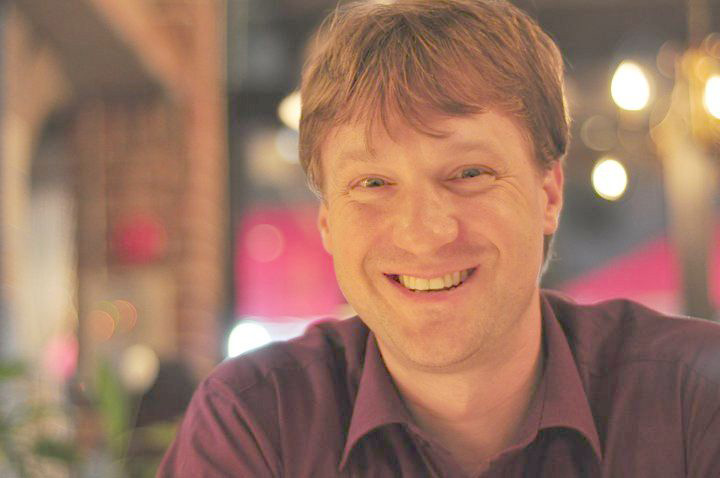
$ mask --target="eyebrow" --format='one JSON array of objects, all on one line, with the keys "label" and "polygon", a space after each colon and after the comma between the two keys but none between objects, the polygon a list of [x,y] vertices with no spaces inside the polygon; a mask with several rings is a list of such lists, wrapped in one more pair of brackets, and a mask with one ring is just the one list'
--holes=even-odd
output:
[{"label": "eyebrow", "polygon": [[341,172],[349,168],[353,165],[358,163],[369,164],[376,164],[380,162],[380,159],[371,151],[365,148],[358,148],[351,148],[341,151],[337,158],[337,165],[334,169],[335,172]]},{"label": "eyebrow", "polygon": [[495,144],[486,141],[472,140],[462,140],[451,143],[448,147],[449,150],[455,153],[461,153],[475,151],[481,151],[486,152],[493,156],[500,158],[503,156],[502,152]]}]

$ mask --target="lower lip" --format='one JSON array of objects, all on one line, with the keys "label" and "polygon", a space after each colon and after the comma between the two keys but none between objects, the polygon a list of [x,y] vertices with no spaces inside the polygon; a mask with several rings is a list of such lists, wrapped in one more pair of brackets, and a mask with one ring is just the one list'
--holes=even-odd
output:
[{"label": "lower lip", "polygon": [[466,286],[475,279],[476,273],[476,268],[472,268],[472,271],[468,277],[460,284],[458,286],[451,289],[435,291],[415,291],[407,288],[387,275],[386,278],[395,288],[399,292],[405,297],[417,302],[440,302],[449,300],[460,294],[462,294],[464,290],[468,289]]}]

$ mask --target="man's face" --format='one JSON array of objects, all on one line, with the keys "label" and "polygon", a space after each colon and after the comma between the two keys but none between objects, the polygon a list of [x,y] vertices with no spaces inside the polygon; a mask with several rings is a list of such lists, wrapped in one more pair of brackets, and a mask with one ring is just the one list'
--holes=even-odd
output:
[{"label": "man's face", "polygon": [[373,153],[367,151],[364,125],[348,125],[331,132],[322,149],[325,199],[319,212],[319,225],[326,249],[332,254],[338,282],[347,300],[376,335],[382,352],[418,366],[434,368],[454,366],[495,350],[506,350],[516,331],[529,321],[538,319],[538,284],[543,252],[543,235],[555,233],[562,201],[563,174],[560,164],[547,172],[539,171],[526,138],[511,117],[492,111],[480,115],[436,120],[430,126],[452,134],[439,139],[396,124],[392,131],[392,140],[381,127],[372,136]]}]

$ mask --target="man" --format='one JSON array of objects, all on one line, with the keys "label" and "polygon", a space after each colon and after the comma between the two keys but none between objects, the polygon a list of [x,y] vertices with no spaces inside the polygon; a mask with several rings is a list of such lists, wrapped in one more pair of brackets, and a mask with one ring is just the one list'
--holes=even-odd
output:
[{"label": "man", "polygon": [[709,322],[667,317],[625,300],[584,307],[539,289],[539,278],[562,207],[563,162],[569,132],[563,88],[562,58],[555,45],[527,15],[499,0],[399,0],[392,3],[357,3],[340,8],[320,27],[305,65],[302,84],[301,161],[321,201],[318,223],[326,249],[332,254],[339,285],[359,317],[311,327],[305,336],[224,363],[200,386],[158,477],[696,477],[720,477],[720,327]]}]

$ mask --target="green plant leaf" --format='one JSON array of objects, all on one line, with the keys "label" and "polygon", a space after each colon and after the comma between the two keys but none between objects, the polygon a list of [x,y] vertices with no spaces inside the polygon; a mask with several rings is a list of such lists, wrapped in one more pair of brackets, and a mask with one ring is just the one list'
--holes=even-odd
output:
[{"label": "green plant leaf", "polygon": [[68,465],[77,463],[79,455],[77,448],[71,443],[46,437],[41,437],[35,444],[33,449],[35,454],[42,457],[56,460]]},{"label": "green plant leaf", "polygon": [[108,361],[104,359],[97,368],[96,389],[98,409],[107,435],[108,442],[115,458],[120,459],[124,458],[128,443],[128,430],[130,426],[130,400],[119,379]]},{"label": "green plant leaf", "polygon": [[27,371],[27,367],[23,362],[19,361],[9,360],[4,361],[0,361],[0,382],[15,379],[21,377],[25,375]]},{"label": "green plant leaf", "polygon": [[170,445],[176,434],[179,424],[179,420],[174,421],[165,421],[139,428],[137,428],[135,432],[146,445],[156,448],[166,448]]}]

